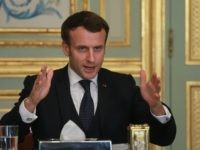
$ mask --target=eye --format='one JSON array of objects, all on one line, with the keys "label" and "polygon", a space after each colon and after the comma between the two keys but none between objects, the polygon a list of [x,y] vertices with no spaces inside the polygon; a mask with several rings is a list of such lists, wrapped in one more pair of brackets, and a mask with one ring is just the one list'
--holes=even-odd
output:
[{"label": "eye", "polygon": [[79,50],[77,51],[83,52],[87,50],[87,48],[83,46],[81,46],[77,48]]},{"label": "eye", "polygon": [[98,47],[94,47],[94,51],[98,52],[103,50],[103,46],[96,46]]}]

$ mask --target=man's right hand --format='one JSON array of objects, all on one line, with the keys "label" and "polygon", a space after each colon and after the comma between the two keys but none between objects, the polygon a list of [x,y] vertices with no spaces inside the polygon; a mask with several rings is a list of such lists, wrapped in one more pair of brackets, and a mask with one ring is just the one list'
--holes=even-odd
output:
[{"label": "man's right hand", "polygon": [[49,91],[51,84],[51,80],[53,76],[53,70],[48,68],[45,64],[43,67],[42,65],[40,72],[39,72],[35,81],[31,92],[29,96],[26,98],[24,103],[26,108],[29,112],[33,112],[36,107],[40,101],[46,97]]}]

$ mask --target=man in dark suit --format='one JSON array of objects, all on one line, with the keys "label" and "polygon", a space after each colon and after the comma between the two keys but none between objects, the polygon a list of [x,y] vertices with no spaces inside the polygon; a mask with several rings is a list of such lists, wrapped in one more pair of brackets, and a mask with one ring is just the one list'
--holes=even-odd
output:
[{"label": "man in dark suit", "polygon": [[[147,82],[145,71],[141,70],[140,74],[141,82],[140,87],[136,86],[135,80],[131,75],[127,75],[114,72],[101,68],[105,53],[105,48],[109,27],[105,20],[93,12],[86,11],[82,11],[72,15],[64,21],[61,29],[62,43],[64,54],[69,57],[69,63],[63,68],[54,71],[46,66],[42,66],[41,70],[37,76],[27,76],[24,82],[24,88],[20,94],[20,98],[13,109],[2,117],[0,124],[19,124],[19,139],[21,140],[28,133],[30,126],[36,144],[38,140],[47,140],[52,138],[59,139],[63,126],[69,121],[73,121],[85,134],[87,138],[110,139],[114,143],[127,143],[127,128],[129,124],[148,124],[150,127],[150,142],[163,146],[170,145],[174,140],[176,133],[176,125],[172,114],[170,110],[165,104],[160,101],[160,81],[157,76],[153,73],[151,80]],[[93,113],[92,119],[87,128],[85,127],[83,122],[80,118],[80,113],[81,101],[84,94],[84,89],[79,81],[83,79],[89,81],[92,101]]]}]

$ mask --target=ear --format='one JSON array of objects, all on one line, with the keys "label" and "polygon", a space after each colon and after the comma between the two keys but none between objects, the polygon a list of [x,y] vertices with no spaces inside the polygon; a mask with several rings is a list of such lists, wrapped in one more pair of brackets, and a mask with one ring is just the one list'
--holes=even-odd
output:
[{"label": "ear", "polygon": [[62,46],[63,52],[65,56],[69,56],[69,47],[63,40],[62,42]]}]

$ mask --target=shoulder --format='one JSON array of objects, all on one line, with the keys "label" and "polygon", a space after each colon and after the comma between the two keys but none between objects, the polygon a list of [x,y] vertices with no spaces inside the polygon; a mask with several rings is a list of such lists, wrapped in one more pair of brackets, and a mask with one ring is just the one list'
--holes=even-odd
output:
[{"label": "shoulder", "polygon": [[130,74],[121,73],[113,71],[103,68],[101,68],[101,70],[99,72],[99,79],[105,80],[109,82],[123,83],[128,84],[126,83],[131,83],[135,84],[135,80],[134,77]]},{"label": "shoulder", "polygon": [[99,76],[106,76],[110,77],[123,78],[133,78],[131,74],[127,74],[113,71],[109,70],[105,68],[101,68],[99,72]]}]

